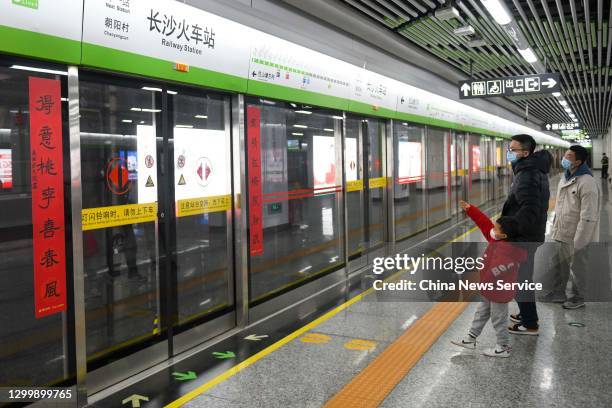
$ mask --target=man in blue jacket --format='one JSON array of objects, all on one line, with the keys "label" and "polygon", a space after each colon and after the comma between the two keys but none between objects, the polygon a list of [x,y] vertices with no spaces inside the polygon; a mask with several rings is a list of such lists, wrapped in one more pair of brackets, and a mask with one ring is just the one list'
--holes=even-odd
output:
[{"label": "man in blue jacket", "polygon": [[[502,210],[502,216],[513,216],[518,222],[518,233],[514,240],[523,243],[528,252],[527,258],[520,267],[518,281],[523,283],[526,279],[531,283],[533,276],[534,258],[537,247],[544,242],[547,218],[548,204],[550,196],[548,174],[551,162],[551,156],[549,152],[542,150],[535,153],[536,143],[531,136],[524,134],[512,136],[507,158],[511,162],[514,175],[514,180]],[[519,314],[509,316],[515,324],[507,328],[511,334],[531,335],[538,335],[538,318],[534,291],[520,291],[516,298],[519,309]]]}]

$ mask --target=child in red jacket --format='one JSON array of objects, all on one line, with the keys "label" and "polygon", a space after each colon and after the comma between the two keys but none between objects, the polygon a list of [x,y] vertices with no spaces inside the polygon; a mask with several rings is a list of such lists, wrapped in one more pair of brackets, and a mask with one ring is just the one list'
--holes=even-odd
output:
[{"label": "child in red jacket", "polygon": [[520,263],[526,259],[527,251],[518,245],[511,242],[513,237],[517,235],[518,225],[515,217],[501,217],[494,223],[476,207],[464,201],[460,201],[461,207],[477,225],[489,243],[484,254],[484,265],[480,272],[480,281],[489,285],[486,289],[481,290],[482,300],[477,309],[470,329],[464,339],[451,342],[458,346],[472,349],[476,349],[476,339],[481,333],[488,320],[491,320],[496,332],[497,343],[495,348],[484,350],[483,355],[497,357],[509,357],[511,349],[510,344],[510,337],[507,331],[508,307],[507,303],[515,297],[515,290],[500,288],[498,284],[512,283],[516,282]]}]

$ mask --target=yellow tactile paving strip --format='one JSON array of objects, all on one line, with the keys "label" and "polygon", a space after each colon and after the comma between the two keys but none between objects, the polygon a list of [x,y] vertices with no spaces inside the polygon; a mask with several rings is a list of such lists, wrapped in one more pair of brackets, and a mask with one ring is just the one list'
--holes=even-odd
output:
[{"label": "yellow tactile paving strip", "polygon": [[378,407],[398,383],[403,379],[422,356],[448,328],[457,317],[461,314],[469,303],[463,302],[436,303],[424,316],[419,319],[402,335],[389,346],[382,353],[326,403],[324,407],[329,408],[336,408],[357,407],[370,408]]}]

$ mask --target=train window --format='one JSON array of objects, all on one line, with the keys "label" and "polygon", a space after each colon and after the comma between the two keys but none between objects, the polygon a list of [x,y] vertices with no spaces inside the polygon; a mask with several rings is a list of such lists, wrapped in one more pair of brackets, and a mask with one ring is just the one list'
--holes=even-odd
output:
[{"label": "train window", "polygon": [[106,354],[159,336],[159,330],[154,330],[159,319],[158,250],[157,206],[158,196],[157,152],[161,143],[161,105],[160,90],[153,87],[139,86],[135,83],[103,82],[92,80],[80,80],[81,153],[83,212],[83,232],[87,349],[88,360],[94,360]]},{"label": "train window", "polygon": [[394,201],[396,240],[401,240],[422,231],[426,230],[426,202],[424,169],[425,163],[425,150],[424,143],[425,127],[405,122],[396,122],[394,128],[395,173],[396,177],[394,184]]},{"label": "train window", "polygon": [[449,130],[432,127],[427,127],[427,178],[429,222],[430,228],[440,224],[450,219],[451,213],[451,198],[452,162],[454,159],[451,148],[451,135]]},{"label": "train window", "polygon": [[[73,302],[70,289],[72,285],[70,236],[69,196],[69,147],[67,91],[67,72],[65,67],[24,60],[17,60],[4,56],[0,64],[0,257],[0,303],[2,310],[0,318],[0,383],[4,386],[43,386],[66,380],[74,375],[73,357],[72,330],[68,324]],[[45,281],[50,277],[61,275],[66,283]],[[50,306],[43,308],[47,301],[53,302],[54,313]],[[64,195],[59,194],[58,185],[63,187]],[[49,229],[43,231],[44,226],[46,221]],[[37,112],[31,114],[31,105]]]},{"label": "train window", "polygon": [[311,107],[266,100],[252,100],[247,106],[247,124],[249,203],[250,254],[250,270],[249,277],[251,302],[256,302],[320,275],[339,268],[343,261],[342,213],[339,205],[341,193],[341,166],[339,160],[341,115],[335,112]]}]

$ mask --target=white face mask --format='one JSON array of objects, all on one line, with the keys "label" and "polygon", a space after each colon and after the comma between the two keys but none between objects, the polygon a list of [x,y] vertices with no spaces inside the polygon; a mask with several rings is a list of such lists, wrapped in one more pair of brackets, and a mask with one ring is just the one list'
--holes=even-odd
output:
[{"label": "white face mask", "polygon": [[490,235],[493,240],[500,240],[500,238],[497,238],[496,234],[495,236],[495,230],[492,228],[490,231]]}]

